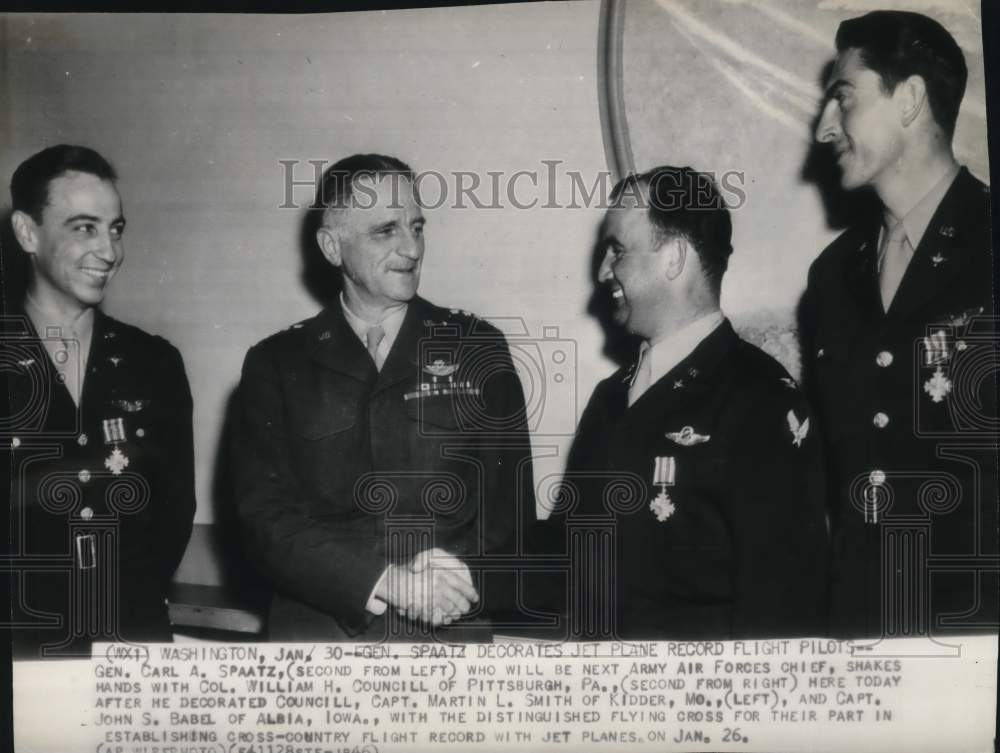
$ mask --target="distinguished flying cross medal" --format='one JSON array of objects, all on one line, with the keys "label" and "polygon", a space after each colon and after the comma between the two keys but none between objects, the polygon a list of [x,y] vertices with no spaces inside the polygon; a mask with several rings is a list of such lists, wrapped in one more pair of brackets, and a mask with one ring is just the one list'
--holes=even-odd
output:
[{"label": "distinguished flying cross medal", "polygon": [[924,365],[928,367],[936,367],[934,373],[924,384],[924,390],[935,404],[942,402],[952,390],[952,383],[941,366],[950,360],[950,355],[946,330],[941,329],[927,337],[923,338],[925,360]]},{"label": "distinguished flying cross medal", "polygon": [[657,456],[654,461],[653,485],[661,487],[659,493],[650,503],[649,507],[656,517],[657,521],[664,522],[674,514],[676,510],[675,506],[666,491],[666,486],[673,486],[675,482],[676,470],[675,458],[669,456],[663,457]]},{"label": "distinguished flying cross medal", "polygon": [[125,441],[125,433],[123,419],[119,417],[111,419],[103,419],[102,426],[105,444],[114,446],[111,452],[105,460],[104,465],[115,476],[120,475],[129,464],[129,459],[119,447],[119,443]]},{"label": "distinguished flying cross medal", "polygon": [[924,390],[930,397],[933,403],[940,403],[952,390],[952,385],[951,381],[944,373],[939,365],[932,376],[924,385]]}]

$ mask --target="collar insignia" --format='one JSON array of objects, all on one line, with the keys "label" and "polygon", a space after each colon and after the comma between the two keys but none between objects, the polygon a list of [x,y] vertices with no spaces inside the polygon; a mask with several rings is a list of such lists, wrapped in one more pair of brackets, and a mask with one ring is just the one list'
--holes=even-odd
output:
[{"label": "collar insignia", "polygon": [[18,360],[17,362],[19,366],[23,368],[27,368],[35,364],[35,358],[27,358],[29,359]]},{"label": "collar insignia", "polygon": [[931,257],[931,262],[934,267],[937,267],[944,262],[947,261],[947,257],[943,256],[939,251],[938,253]]},{"label": "collar insignia", "polygon": [[954,237],[955,231],[954,226],[941,226],[938,231],[941,236],[945,237],[950,238]]}]

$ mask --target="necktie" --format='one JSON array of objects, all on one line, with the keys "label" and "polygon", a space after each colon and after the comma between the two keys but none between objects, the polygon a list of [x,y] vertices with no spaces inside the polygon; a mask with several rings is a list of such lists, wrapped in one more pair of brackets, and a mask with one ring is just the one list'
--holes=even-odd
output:
[{"label": "necktie", "polygon": [[908,239],[902,221],[894,224],[888,231],[883,233],[883,242],[880,251],[879,280],[880,293],[884,311],[888,311],[911,258],[914,253]]},{"label": "necktie", "polygon": [[367,349],[376,366],[377,370],[381,370],[384,360],[378,353],[378,348],[385,336],[384,330],[380,325],[376,325],[369,328],[366,333],[366,337]]},{"label": "necktie", "polygon": [[639,357],[634,376],[628,392],[628,405],[631,406],[648,388],[650,384],[651,374],[651,370],[650,359],[648,355],[650,347],[648,342],[644,341],[640,346]]}]

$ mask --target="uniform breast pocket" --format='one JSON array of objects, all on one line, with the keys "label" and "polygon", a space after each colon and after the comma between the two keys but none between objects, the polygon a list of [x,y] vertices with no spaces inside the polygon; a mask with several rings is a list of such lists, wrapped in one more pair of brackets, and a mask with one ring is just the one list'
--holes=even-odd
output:
[{"label": "uniform breast pocket", "polygon": [[362,455],[366,448],[359,435],[358,418],[348,405],[334,410],[318,410],[296,417],[289,433],[290,463],[310,496],[322,498],[325,504],[333,504],[340,507],[354,505],[350,490],[358,474],[365,466]]},{"label": "uniform breast pocket", "polygon": [[421,434],[427,436],[454,434],[459,428],[458,416],[463,407],[455,402],[461,398],[448,395],[435,395],[437,396],[420,397],[406,400],[406,410],[410,420],[416,423]]}]

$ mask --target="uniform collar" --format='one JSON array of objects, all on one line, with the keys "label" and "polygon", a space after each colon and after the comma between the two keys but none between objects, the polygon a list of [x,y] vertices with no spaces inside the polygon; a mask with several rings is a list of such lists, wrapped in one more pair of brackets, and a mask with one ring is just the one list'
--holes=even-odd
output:
[{"label": "uniform collar", "polygon": [[950,167],[910,209],[905,213],[901,219],[895,217],[887,209],[884,215],[883,224],[883,232],[886,227],[891,228],[897,222],[902,222],[908,240],[912,249],[918,248],[937,210],[958,174],[960,170],[959,164],[953,163]]},{"label": "uniform collar", "polygon": [[339,303],[347,323],[351,329],[363,344],[367,344],[367,331],[374,326],[381,326],[383,330],[385,347],[387,351],[391,350],[405,318],[410,305],[406,305],[392,309],[380,320],[376,322],[369,322],[352,311],[345,301],[342,291],[339,296]]},{"label": "uniform collar", "polygon": [[725,317],[719,309],[702,316],[655,342],[644,342],[640,348],[640,353],[650,360],[650,385],[654,384],[676,367],[679,363],[694,351],[696,347],[724,321]]},{"label": "uniform collar", "polygon": [[[728,319],[723,317],[695,347],[692,351],[645,391],[628,409],[630,413],[636,409],[643,411],[652,406],[658,411],[669,411],[689,405],[694,398],[710,390],[725,359],[738,345],[740,341]],[[628,373],[621,384],[626,392],[628,387]]]}]

